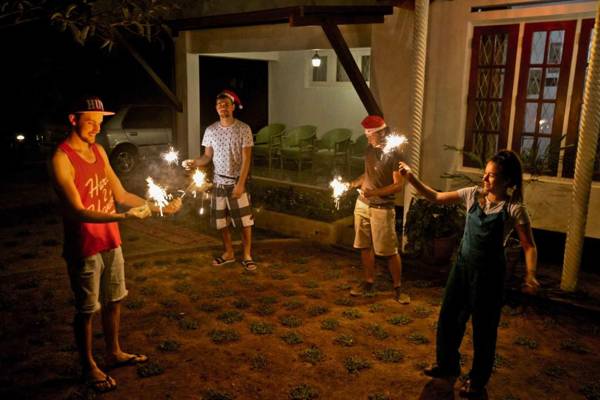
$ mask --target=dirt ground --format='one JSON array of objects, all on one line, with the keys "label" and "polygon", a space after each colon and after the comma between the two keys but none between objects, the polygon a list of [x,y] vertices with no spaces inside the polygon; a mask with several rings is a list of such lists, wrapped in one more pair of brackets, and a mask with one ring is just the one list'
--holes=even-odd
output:
[{"label": "dirt ground", "polygon": [[[25,200],[8,203],[6,194],[0,196],[5,224],[0,231],[0,399],[215,399],[448,399],[459,398],[450,382],[425,378],[421,370],[434,359],[435,327],[447,269],[442,268],[431,280],[418,262],[406,260],[404,285],[414,301],[409,305],[401,305],[391,300],[391,285],[383,264],[378,267],[377,294],[364,298],[350,298],[348,289],[360,281],[361,273],[357,254],[295,240],[257,237],[255,255],[260,268],[254,273],[244,272],[239,262],[218,268],[210,266],[211,257],[219,252],[220,240],[167,218],[122,224],[129,294],[122,311],[121,338],[125,350],[150,355],[149,364],[110,370],[110,374],[118,381],[118,390],[98,396],[80,383],[78,362],[71,331],[72,301],[64,264],[60,257],[61,225],[47,187],[20,185],[19,190]],[[519,303],[504,309],[499,333],[496,368],[488,387],[490,399],[600,399],[600,326],[596,322],[573,315],[560,314],[548,307]],[[102,366],[103,340],[98,317],[94,326],[94,348]],[[465,374],[472,360],[470,328],[463,343]]]}]

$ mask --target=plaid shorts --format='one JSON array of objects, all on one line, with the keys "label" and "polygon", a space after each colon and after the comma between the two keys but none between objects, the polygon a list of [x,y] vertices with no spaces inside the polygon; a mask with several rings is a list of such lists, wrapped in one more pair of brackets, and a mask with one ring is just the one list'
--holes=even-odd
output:
[{"label": "plaid shorts", "polygon": [[254,225],[254,220],[250,200],[250,196],[248,192],[244,192],[240,197],[236,199],[232,198],[231,194],[235,185],[226,185],[216,184],[211,194],[211,201],[210,214],[211,224],[218,230],[225,228],[231,224],[235,227],[245,227]]}]

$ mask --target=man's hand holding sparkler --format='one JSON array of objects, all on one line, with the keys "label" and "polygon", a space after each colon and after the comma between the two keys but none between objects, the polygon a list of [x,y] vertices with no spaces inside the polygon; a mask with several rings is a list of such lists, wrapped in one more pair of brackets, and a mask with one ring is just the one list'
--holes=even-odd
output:
[{"label": "man's hand holding sparkler", "polygon": [[[162,214],[173,214],[177,213],[180,209],[182,205],[182,202],[181,198],[177,197],[170,201],[167,205],[162,208]],[[161,212],[160,208],[153,205],[150,205],[150,209],[154,212],[158,212],[157,213]]]},{"label": "man's hand holding sparkler", "polygon": [[412,172],[411,168],[405,163],[401,161],[399,163],[399,170],[401,175],[405,177],[409,178],[409,176]]},{"label": "man's hand holding sparkler", "polygon": [[196,167],[196,160],[194,159],[186,159],[181,162],[181,166],[187,171],[189,171]]},{"label": "man's hand holding sparkler", "polygon": [[149,205],[147,203],[143,204],[143,205],[131,208],[124,213],[126,219],[144,219],[152,215],[152,212]]}]

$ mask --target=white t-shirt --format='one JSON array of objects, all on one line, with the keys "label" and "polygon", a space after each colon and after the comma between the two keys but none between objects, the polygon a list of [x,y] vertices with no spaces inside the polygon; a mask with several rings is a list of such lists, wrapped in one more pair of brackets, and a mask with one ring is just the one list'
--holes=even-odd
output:
[{"label": "white t-shirt", "polygon": [[[508,218],[505,222],[504,227],[504,243],[505,243],[513,229],[517,225],[530,224],[530,217],[524,205],[519,202],[510,202],[507,207]],[[467,212],[474,203],[478,201],[479,194],[482,190],[482,188],[478,186],[473,186],[460,189],[457,191],[466,208]],[[493,214],[501,212],[507,201],[501,201],[494,204],[485,198],[485,205],[483,211],[486,215]]]},{"label": "white t-shirt", "polygon": [[236,119],[232,125],[228,127],[223,127],[218,121],[206,128],[202,142],[202,146],[208,147],[212,147],[213,151],[214,177],[214,183],[228,185],[236,183],[236,178],[240,175],[242,164],[242,147],[253,147],[253,138],[251,128],[246,124]]}]

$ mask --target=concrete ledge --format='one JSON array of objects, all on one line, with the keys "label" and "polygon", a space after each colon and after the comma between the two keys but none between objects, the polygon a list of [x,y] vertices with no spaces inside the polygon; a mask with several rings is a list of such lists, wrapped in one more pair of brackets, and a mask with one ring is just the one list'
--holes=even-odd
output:
[{"label": "concrete ledge", "polygon": [[354,235],[353,220],[353,216],[349,216],[339,220],[330,223],[291,215],[263,209],[259,212],[255,212],[255,225],[260,228],[276,232],[288,236],[310,240],[329,245],[352,245]]}]

